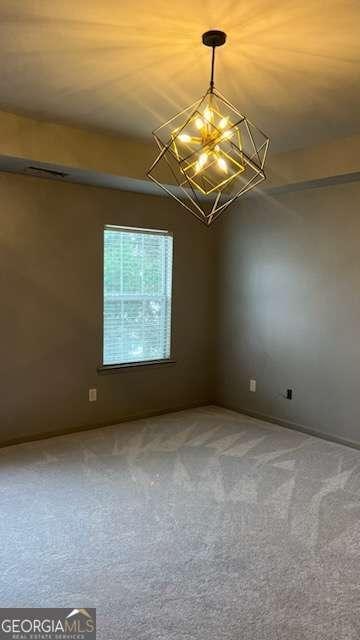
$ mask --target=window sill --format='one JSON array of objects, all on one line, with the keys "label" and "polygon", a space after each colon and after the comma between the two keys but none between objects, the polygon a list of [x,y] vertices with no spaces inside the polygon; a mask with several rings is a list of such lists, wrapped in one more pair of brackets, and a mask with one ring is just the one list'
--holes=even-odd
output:
[{"label": "window sill", "polygon": [[162,360],[141,361],[137,362],[120,364],[105,365],[101,365],[97,368],[98,374],[109,374],[118,373],[124,370],[135,369],[141,369],[147,367],[159,367],[171,365],[176,364],[176,361],[173,359],[164,359]]}]

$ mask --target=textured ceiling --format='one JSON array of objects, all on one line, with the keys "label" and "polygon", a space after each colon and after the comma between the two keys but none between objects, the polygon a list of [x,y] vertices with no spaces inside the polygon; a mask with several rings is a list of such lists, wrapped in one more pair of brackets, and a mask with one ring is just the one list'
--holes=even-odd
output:
[{"label": "textured ceiling", "polygon": [[306,146],[315,142],[360,131],[360,0],[257,0],[247,2],[224,0],[142,0],[78,0],[0,0],[0,108],[37,117],[147,138],[153,128],[201,95],[207,89],[209,68],[209,50],[200,44],[201,33],[210,28],[219,28],[228,32],[228,42],[218,53],[216,87],[271,136],[275,149],[286,149]]}]

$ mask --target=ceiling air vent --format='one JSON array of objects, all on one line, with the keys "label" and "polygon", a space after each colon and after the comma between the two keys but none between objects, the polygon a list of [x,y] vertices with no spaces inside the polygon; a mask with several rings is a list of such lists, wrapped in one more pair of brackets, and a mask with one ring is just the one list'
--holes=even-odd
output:
[{"label": "ceiling air vent", "polygon": [[25,168],[25,172],[39,177],[46,177],[53,178],[62,179],[70,175],[67,173],[42,167],[33,166],[29,166]]}]

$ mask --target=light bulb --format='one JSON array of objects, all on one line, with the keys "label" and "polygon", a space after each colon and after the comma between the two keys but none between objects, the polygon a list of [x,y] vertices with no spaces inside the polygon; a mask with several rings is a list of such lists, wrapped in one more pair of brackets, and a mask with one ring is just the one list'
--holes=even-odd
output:
[{"label": "light bulb", "polygon": [[199,130],[203,128],[204,124],[202,119],[198,117],[197,119],[196,117],[195,124],[196,128],[199,129]]},{"label": "light bulb", "polygon": [[228,123],[228,117],[224,117],[220,120],[219,124],[219,128],[224,130]]},{"label": "light bulb", "polygon": [[212,110],[208,107],[204,110],[204,115],[205,119],[209,122],[211,122],[213,118],[213,114]]},{"label": "light bulb", "polygon": [[219,168],[223,171],[227,173],[228,169],[228,166],[224,158],[221,157],[217,159],[217,163]]},{"label": "light bulb", "polygon": [[230,139],[233,135],[233,131],[231,130],[225,130],[223,134],[223,138]]},{"label": "light bulb", "polygon": [[200,167],[203,167],[206,163],[208,158],[208,154],[205,152],[201,154],[198,161]]},{"label": "light bulb", "polygon": [[184,143],[190,142],[191,140],[191,136],[185,133],[184,133],[179,135],[179,140]]}]

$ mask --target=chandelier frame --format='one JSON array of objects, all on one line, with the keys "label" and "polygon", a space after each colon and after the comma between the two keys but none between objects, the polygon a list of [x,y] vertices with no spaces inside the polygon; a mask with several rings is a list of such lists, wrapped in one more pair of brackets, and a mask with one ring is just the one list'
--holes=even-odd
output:
[{"label": "chandelier frame", "polygon": [[[208,226],[213,222],[241,196],[257,186],[266,179],[264,167],[270,139],[216,89],[214,83],[215,49],[225,43],[226,35],[223,31],[212,30],[203,34],[202,40],[205,45],[212,48],[211,71],[209,88],[203,96],[153,131],[153,136],[158,147],[159,152],[147,173],[147,177],[190,212],[201,222]],[[233,174],[216,183],[206,175],[212,165],[207,161],[207,171],[200,170],[198,158],[207,154],[224,157],[233,170]],[[191,137],[183,131],[201,119],[209,135],[205,141],[200,138],[192,138],[200,148],[188,148],[189,153],[185,156],[186,148],[185,140]],[[205,104],[210,104],[212,110],[221,117],[225,110],[228,115],[222,119],[231,122],[226,131],[221,131],[211,120],[207,120],[200,108]],[[164,165],[172,178],[171,183],[165,183],[156,175],[156,171]],[[180,126],[170,129],[177,122],[181,121]],[[194,159],[192,165],[187,161]]]}]

